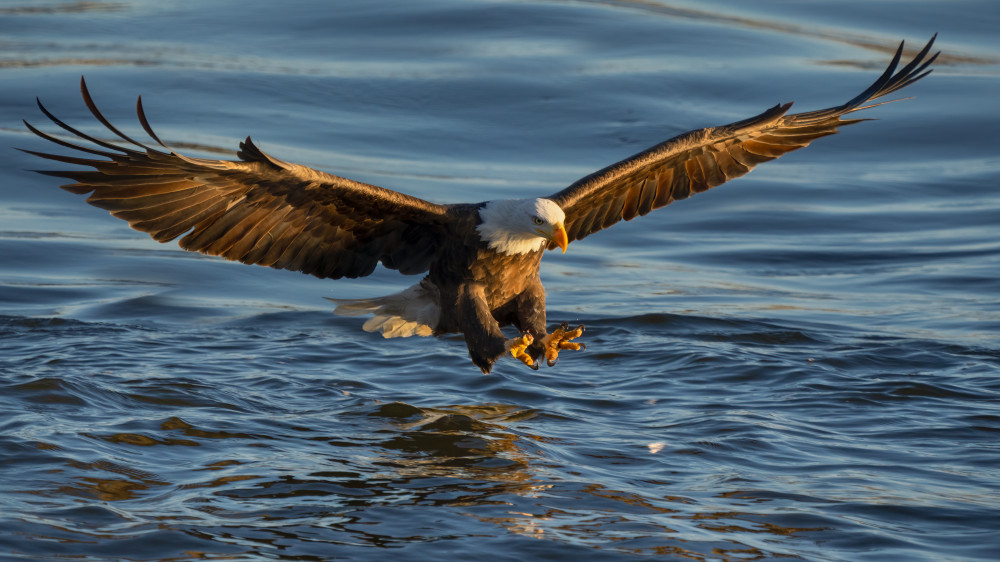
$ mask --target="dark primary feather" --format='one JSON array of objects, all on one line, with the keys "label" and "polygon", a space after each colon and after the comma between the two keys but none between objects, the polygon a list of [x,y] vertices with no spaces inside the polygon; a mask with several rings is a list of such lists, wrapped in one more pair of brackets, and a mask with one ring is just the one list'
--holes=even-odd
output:
[{"label": "dark primary feather", "polygon": [[182,235],[180,247],[247,263],[300,271],[322,278],[358,277],[370,274],[379,262],[409,275],[427,270],[440,251],[451,209],[373,185],[368,185],[279,160],[265,154],[248,139],[240,143],[239,162],[185,157],[169,149],[151,130],[139,99],[136,110],[142,127],[164,150],[153,149],[120,132],[100,113],[81,78],[82,97],[95,118],[124,143],[110,143],[81,132],[56,118],[39,102],[41,111],[58,126],[95,147],[62,140],[25,123],[32,132],[58,145],[99,157],[89,158],[25,151],[50,160],[95,168],[91,171],[41,171],[49,175],[71,179],[77,182],[62,187],[76,194],[90,193],[88,203],[106,210],[163,243]]},{"label": "dark primary feather", "polygon": [[787,115],[791,103],[776,106],[757,116],[725,126],[696,130],[680,135],[583,178],[561,191],[549,197],[562,207],[567,216],[565,224],[569,241],[578,240],[623,220],[630,220],[675,201],[706,190],[747,173],[756,165],[808,145],[815,139],[836,133],[838,126],[856,123],[865,119],[842,119],[844,115],[881,104],[863,105],[867,102],[892,93],[922,78],[932,71],[926,69],[938,55],[927,57],[936,34],[912,61],[896,72],[903,50],[902,42],[886,71],[866,90],[843,105],[823,110]]}]

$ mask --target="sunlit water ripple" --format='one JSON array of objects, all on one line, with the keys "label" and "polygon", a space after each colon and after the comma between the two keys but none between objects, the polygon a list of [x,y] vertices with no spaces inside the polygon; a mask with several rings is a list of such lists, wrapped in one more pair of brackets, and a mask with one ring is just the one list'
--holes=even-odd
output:
[{"label": "sunlit water ripple", "polygon": [[366,559],[616,560],[640,556],[682,560],[995,560],[1000,554],[1000,159],[997,139],[998,15],[989,2],[965,2],[961,11],[933,3],[855,2],[780,3],[542,2],[303,3],[257,6],[216,0],[197,4],[132,1],[0,3],[1,145],[40,149],[19,121],[39,122],[34,95],[61,116],[96,133],[74,88],[81,73],[112,120],[135,132],[130,109],[139,93],[161,138],[216,158],[249,133],[271,154],[443,202],[552,193],[582,175],[687,129],[737,120],[793,98],[803,110],[839,103],[872,80],[899,38],[918,44],[937,31],[944,54],[934,75],[912,88],[915,99],[873,110],[878,121],[855,126],[727,185],[582,241],[543,262],[552,321],[585,322],[588,348],[536,373],[506,361],[490,377],[478,374],[459,336],[386,341],[361,331],[359,319],[333,317],[324,298],[384,295],[414,281],[384,270],[358,281],[328,281],[206,258],[152,242],[28,170],[40,165],[21,152],[0,149],[0,526],[0,558],[41,560]]}]

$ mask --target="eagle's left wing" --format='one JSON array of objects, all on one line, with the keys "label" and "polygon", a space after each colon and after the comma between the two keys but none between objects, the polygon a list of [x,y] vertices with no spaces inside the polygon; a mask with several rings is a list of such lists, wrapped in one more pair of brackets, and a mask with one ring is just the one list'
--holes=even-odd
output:
[{"label": "eagle's left wing", "polygon": [[832,108],[790,115],[786,115],[791,103],[776,106],[757,116],[725,126],[690,131],[580,179],[565,189],[549,197],[562,207],[566,214],[565,226],[569,241],[578,240],[623,220],[629,220],[676,201],[704,191],[747,173],[756,165],[808,145],[815,139],[838,132],[836,127],[860,122],[865,119],[843,119],[844,115],[880,104],[863,105],[868,102],[899,90],[929,74],[927,68],[940,53],[927,57],[934,42],[934,36],[912,60],[896,73],[903,50],[902,42],[887,69],[869,88],[845,104]]}]

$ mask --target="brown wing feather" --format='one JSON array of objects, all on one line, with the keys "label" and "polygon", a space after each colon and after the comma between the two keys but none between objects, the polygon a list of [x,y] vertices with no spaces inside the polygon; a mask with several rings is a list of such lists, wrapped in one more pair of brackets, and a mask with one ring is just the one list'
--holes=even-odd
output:
[{"label": "brown wing feather", "polygon": [[628,220],[746,174],[755,166],[807,145],[818,138],[838,132],[837,127],[858,122],[865,119],[843,119],[844,115],[881,104],[863,105],[869,101],[890,94],[922,78],[931,72],[927,68],[938,55],[927,56],[934,41],[934,36],[911,61],[896,73],[904,49],[901,43],[886,71],[866,90],[843,105],[823,110],[786,115],[792,103],[778,105],[754,117],[722,127],[700,129],[680,135],[583,178],[549,198],[561,206],[567,215],[566,226],[569,241],[580,239],[623,220]]},{"label": "brown wing feather", "polygon": [[370,274],[379,262],[408,274],[426,271],[440,251],[452,208],[275,159],[254,146],[249,137],[240,144],[239,162],[184,157],[165,146],[150,128],[139,99],[136,110],[143,128],[164,150],[153,149],[120,132],[100,113],[81,79],[82,97],[95,118],[125,143],[116,144],[87,135],[62,122],[39,103],[40,110],[59,127],[100,148],[76,144],[50,135],[25,122],[30,131],[59,145],[101,157],[97,159],[25,151],[58,162],[93,167],[92,171],[44,171],[40,173],[75,180],[62,188],[77,194],[91,193],[86,202],[106,210],[164,243],[183,235],[180,247],[241,262],[300,271],[320,277],[358,277]]}]

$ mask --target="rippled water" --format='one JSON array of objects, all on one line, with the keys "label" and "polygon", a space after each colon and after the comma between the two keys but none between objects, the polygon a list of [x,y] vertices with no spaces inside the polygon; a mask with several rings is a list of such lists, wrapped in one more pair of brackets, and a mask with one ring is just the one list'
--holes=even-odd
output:
[{"label": "rippled water", "polygon": [[374,559],[614,560],[642,556],[682,560],[994,560],[1000,557],[1000,180],[1000,11],[990,2],[667,2],[293,2],[125,2],[0,2],[0,145],[42,149],[19,122],[42,123],[34,96],[68,121],[98,133],[79,98],[77,79],[84,73],[102,110],[129,132],[139,131],[130,110],[138,93],[162,139],[219,158],[247,133],[273,155],[443,202],[549,194],[587,173],[689,128],[731,122],[788,99],[809,110],[842,102],[875,79],[899,38],[919,46],[935,31],[944,52],[934,74],[906,92],[916,98],[869,112],[877,121],[857,125],[732,183],[547,255],[543,267],[552,319],[586,322],[588,349],[537,373],[504,361],[490,377],[478,374],[458,337],[389,340],[361,332],[359,319],[333,317],[324,298],[382,295],[414,282],[387,270],[363,280],[334,282],[207,258],[151,241],[27,169],[46,166],[20,152],[0,149],[0,558],[33,560]]}]

